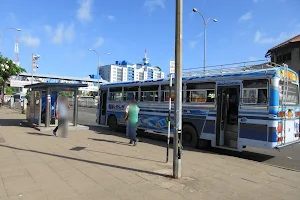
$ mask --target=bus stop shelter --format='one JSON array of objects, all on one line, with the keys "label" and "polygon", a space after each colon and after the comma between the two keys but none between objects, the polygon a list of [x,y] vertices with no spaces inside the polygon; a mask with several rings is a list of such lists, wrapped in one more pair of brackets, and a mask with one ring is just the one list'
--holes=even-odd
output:
[{"label": "bus stop shelter", "polygon": [[73,115],[73,119],[72,121],[75,128],[78,124],[78,89],[81,87],[87,87],[87,84],[82,84],[60,83],[39,83],[23,86],[26,88],[31,89],[28,105],[29,108],[26,117],[27,121],[40,127],[41,127],[42,123],[41,124],[42,117],[43,103],[44,101],[44,108],[45,112],[44,117],[44,123],[46,128],[50,127],[50,122],[52,118],[52,113],[54,109],[55,112],[55,104],[57,100],[57,93],[63,91],[74,91]]}]

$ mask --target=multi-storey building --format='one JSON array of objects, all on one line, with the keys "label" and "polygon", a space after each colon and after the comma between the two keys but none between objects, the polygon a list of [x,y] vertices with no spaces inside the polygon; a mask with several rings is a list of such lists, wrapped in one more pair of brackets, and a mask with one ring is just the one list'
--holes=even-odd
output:
[{"label": "multi-storey building", "polygon": [[164,78],[164,74],[159,67],[152,67],[150,63],[149,62],[149,58],[147,58],[147,53],[145,50],[145,56],[142,63],[135,63],[137,64],[130,63],[124,60],[125,61],[117,61],[113,64],[101,66],[99,72],[101,78],[109,82],[118,82],[129,81],[140,80],[159,79]]}]

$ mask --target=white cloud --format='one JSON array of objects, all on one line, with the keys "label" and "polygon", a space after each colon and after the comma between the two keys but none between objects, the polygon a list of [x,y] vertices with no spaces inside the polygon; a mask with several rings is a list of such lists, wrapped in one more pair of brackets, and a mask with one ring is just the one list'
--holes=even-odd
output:
[{"label": "white cloud", "polygon": [[298,34],[296,33],[290,33],[282,32],[276,37],[268,37],[264,34],[259,31],[256,31],[254,39],[254,42],[262,44],[274,44],[284,42],[284,41],[289,39]]},{"label": "white cloud", "polygon": [[150,12],[152,12],[158,7],[162,8],[163,10],[165,7],[165,0],[145,0],[144,4],[145,8],[146,6]]},{"label": "white cloud", "polygon": [[102,45],[104,42],[104,38],[102,37],[98,37],[96,43],[93,45],[95,49],[96,48],[102,46]]},{"label": "white cloud", "polygon": [[203,36],[203,32],[202,32],[197,35],[198,38]]},{"label": "white cloud", "polygon": [[198,42],[199,41],[194,40],[193,41],[189,41],[188,43],[190,47],[191,48],[195,48]]},{"label": "white cloud", "polygon": [[78,10],[77,11],[77,19],[81,21],[82,22],[86,21],[90,21],[92,20],[91,9],[93,4],[93,0],[81,0],[78,2],[80,6]]},{"label": "white cloud", "polygon": [[256,61],[258,59],[256,57],[250,56],[249,59],[249,61]]},{"label": "white cloud", "polygon": [[22,35],[20,38],[20,42],[25,43],[23,44],[29,47],[35,48],[39,46],[40,44],[40,38],[32,36],[28,34],[29,35]]},{"label": "white cloud", "polygon": [[55,44],[63,44],[66,40],[66,42],[71,43],[75,37],[74,24],[70,24],[69,26],[65,27],[66,26],[62,23],[59,23],[55,29],[52,27],[48,25],[45,25],[44,28],[48,34],[51,38],[51,42]]},{"label": "white cloud", "polygon": [[65,30],[64,32],[64,36],[67,42],[69,42],[69,43],[73,41],[75,33],[74,28],[74,24],[70,24]]},{"label": "white cloud", "polygon": [[248,12],[246,13],[240,17],[238,21],[240,22],[245,21],[247,21],[251,19],[252,17],[252,13],[250,12]]},{"label": "white cloud", "polygon": [[115,20],[115,16],[111,15],[106,16],[108,17],[108,19],[112,21]]}]

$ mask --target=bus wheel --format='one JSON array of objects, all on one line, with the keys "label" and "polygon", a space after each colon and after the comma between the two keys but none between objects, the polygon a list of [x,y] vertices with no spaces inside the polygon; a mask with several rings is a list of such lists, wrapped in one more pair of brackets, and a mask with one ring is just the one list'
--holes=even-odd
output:
[{"label": "bus wheel", "polygon": [[197,132],[194,127],[188,124],[184,124],[183,127],[182,139],[182,143],[184,147],[193,147],[193,148],[197,147],[198,139]]},{"label": "bus wheel", "polygon": [[116,131],[118,126],[116,117],[114,116],[110,116],[108,119],[108,121],[109,129],[113,131]]}]

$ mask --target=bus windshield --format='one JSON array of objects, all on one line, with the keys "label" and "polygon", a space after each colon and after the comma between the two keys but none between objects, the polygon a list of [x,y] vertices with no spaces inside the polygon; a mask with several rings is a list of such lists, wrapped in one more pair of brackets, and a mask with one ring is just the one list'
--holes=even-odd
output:
[{"label": "bus windshield", "polygon": [[[289,83],[288,85],[288,89],[286,103],[291,105],[295,105],[299,104],[299,89],[297,84]],[[280,81],[280,89],[279,102],[281,106],[282,104],[283,96],[284,82],[282,81]]]}]

